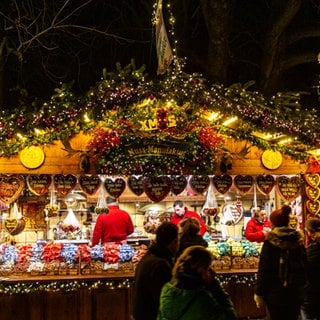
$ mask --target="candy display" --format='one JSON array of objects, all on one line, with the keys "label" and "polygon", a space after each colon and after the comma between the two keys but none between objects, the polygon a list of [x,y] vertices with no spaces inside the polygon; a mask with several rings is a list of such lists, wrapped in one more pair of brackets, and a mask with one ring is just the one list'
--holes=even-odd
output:
[{"label": "candy display", "polygon": [[251,242],[244,240],[237,241],[233,239],[228,239],[227,241],[215,242],[210,242],[208,248],[212,253],[214,257],[213,265],[215,269],[236,269],[257,268],[259,259],[259,255],[261,250],[262,244],[260,243]]},{"label": "candy display", "polygon": [[[70,242],[49,243],[38,241],[38,243],[22,245],[18,247],[4,244],[0,245],[0,274],[16,274],[27,273],[31,275],[47,275],[90,274],[100,274],[103,272],[132,272],[137,264],[148,251],[148,246],[142,244],[138,246],[134,246],[127,244],[106,244],[102,246],[98,245],[91,247],[86,244],[77,244]],[[208,248],[214,256],[213,267],[218,270],[223,270],[245,268],[257,268],[261,248],[261,244],[242,240],[238,241],[230,239],[226,241],[210,242]]]},{"label": "candy display", "polygon": [[120,261],[122,262],[131,261],[134,255],[135,250],[134,249],[132,246],[125,244],[120,246],[119,258],[119,262]]}]

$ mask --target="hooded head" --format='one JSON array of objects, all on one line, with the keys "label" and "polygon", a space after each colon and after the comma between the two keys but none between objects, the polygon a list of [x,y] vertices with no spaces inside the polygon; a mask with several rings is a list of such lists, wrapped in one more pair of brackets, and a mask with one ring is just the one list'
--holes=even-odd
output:
[{"label": "hooded head", "polygon": [[287,205],[283,205],[282,207],[278,209],[271,212],[270,216],[270,220],[273,226],[276,227],[288,227],[290,218],[291,211],[291,207]]}]

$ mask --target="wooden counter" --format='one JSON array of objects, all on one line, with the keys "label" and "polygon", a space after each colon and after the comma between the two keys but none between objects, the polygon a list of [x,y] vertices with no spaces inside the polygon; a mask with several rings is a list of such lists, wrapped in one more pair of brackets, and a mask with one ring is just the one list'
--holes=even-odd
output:
[{"label": "wooden counter", "polygon": [[225,271],[217,271],[218,276],[220,281],[223,285],[226,290],[229,294],[234,305],[238,319],[261,319],[265,317],[266,313],[265,308],[258,309],[254,301],[254,288],[256,272],[256,269],[233,269]]},{"label": "wooden counter", "polygon": [[[133,280],[133,273],[115,274],[110,273],[98,275],[54,276],[12,276],[0,278],[0,320],[7,320],[16,319],[35,320],[99,320],[103,319],[114,320],[130,320],[132,308]],[[264,310],[257,309],[253,300],[253,286],[255,274],[255,270],[236,270],[218,271],[219,279],[230,294],[239,319],[258,318],[263,318],[265,314]]]}]

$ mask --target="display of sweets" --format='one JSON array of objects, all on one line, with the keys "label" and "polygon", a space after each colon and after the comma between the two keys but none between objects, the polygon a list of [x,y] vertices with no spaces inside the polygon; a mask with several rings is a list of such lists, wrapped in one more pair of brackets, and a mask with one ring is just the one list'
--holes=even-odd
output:
[{"label": "display of sweets", "polygon": [[214,257],[213,265],[217,270],[222,269],[230,269],[253,268],[257,268],[262,245],[261,243],[251,242],[247,240],[242,240],[238,241],[230,238],[229,240],[218,242],[210,242],[208,248],[210,250]]},{"label": "display of sweets", "polygon": [[[134,246],[127,244],[106,244],[102,246],[98,245],[91,247],[86,244],[78,244],[70,242],[53,242],[37,241],[36,243],[17,246],[9,244],[0,244],[0,274],[19,274],[26,273],[32,275],[62,275],[99,273],[106,272],[132,272],[137,264],[148,251],[148,246],[143,244],[139,246]],[[255,243],[244,240],[237,241],[229,238],[227,241],[213,241],[209,242],[208,248],[212,253],[214,257],[213,265],[216,270],[223,270],[245,268],[257,268],[262,244]]]}]

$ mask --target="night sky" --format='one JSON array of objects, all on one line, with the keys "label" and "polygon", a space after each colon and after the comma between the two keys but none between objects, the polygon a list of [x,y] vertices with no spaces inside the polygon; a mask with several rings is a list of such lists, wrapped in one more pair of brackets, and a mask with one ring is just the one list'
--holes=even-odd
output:
[{"label": "night sky", "polygon": [[[63,83],[74,81],[74,92],[82,94],[102,78],[103,67],[109,71],[114,69],[117,62],[125,66],[134,58],[138,67],[145,63],[149,75],[156,76],[156,58],[154,32],[152,23],[153,1],[123,0],[95,0],[66,20],[67,24],[77,24],[105,32],[100,34],[69,28],[49,32],[25,50],[20,60],[14,55],[7,55],[5,67],[5,108],[17,103],[16,87],[26,88],[31,102],[34,98],[47,99],[53,94],[53,90]],[[250,0],[240,0],[234,2],[230,16],[232,16],[232,27],[228,35],[231,63],[228,67],[228,77],[226,85],[238,82],[244,83],[251,80],[259,80],[261,57],[264,50],[264,37],[271,5],[274,1]],[[199,1],[193,1],[171,0],[173,16],[177,19],[174,27],[176,39],[171,39],[177,41],[177,54],[181,57],[187,57],[186,72],[201,72],[206,77],[207,72],[205,60],[210,39],[206,28]],[[315,86],[319,84],[320,64],[315,62],[301,64],[287,70],[283,75],[278,90],[309,92],[304,99],[310,103],[315,103],[317,99]],[[17,27],[25,26],[32,21],[31,13],[36,15],[37,7],[41,13],[44,0],[31,0],[24,2],[20,19],[11,1],[1,1],[0,8],[11,19],[6,19],[2,16],[4,28],[0,31],[10,40],[9,45],[17,45]],[[304,30],[318,27],[320,31],[320,2],[305,0],[285,32],[289,35],[299,30]],[[320,52],[320,39],[319,33],[313,37],[307,37],[287,47],[286,55],[294,53]],[[59,0],[52,4],[47,4],[47,18],[51,16],[64,1]],[[72,12],[77,5],[85,1],[80,0],[67,7],[65,14]],[[168,20],[169,13],[164,9],[165,16]],[[29,35],[23,31],[23,36],[27,39]],[[26,4],[32,4],[28,10]],[[283,9],[279,5],[279,13]],[[167,21],[167,29],[171,28]],[[20,24],[12,22],[19,20]]]}]

